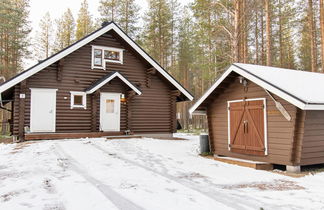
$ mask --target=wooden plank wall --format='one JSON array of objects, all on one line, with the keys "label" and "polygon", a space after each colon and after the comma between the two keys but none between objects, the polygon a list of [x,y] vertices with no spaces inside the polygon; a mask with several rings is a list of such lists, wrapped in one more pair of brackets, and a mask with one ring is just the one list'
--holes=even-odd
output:
[{"label": "wooden plank wall", "polygon": [[[212,141],[212,149],[215,154],[252,160],[259,161],[263,161],[277,164],[292,165],[291,158],[291,149],[295,131],[296,107],[274,95],[277,100],[280,101],[292,117],[290,122],[286,120],[276,108],[274,103],[262,88],[251,82],[248,82],[248,88],[246,93],[241,83],[240,85],[238,78],[233,81],[224,81],[229,83],[228,87],[222,90],[222,93],[212,99],[207,107],[209,128],[210,137]],[[268,150],[268,156],[261,156],[247,155],[230,152],[228,149],[228,128],[227,101],[243,99],[244,98],[266,98],[267,108]]]},{"label": "wooden plank wall", "polygon": [[304,128],[301,156],[300,164],[303,165],[308,165],[315,164],[324,163],[324,111],[306,111],[305,121]]},{"label": "wooden plank wall", "polygon": [[[109,32],[67,56],[60,64],[61,68],[58,68],[58,62],[32,76],[27,80],[27,84],[25,104],[25,113],[24,126],[29,126],[30,118],[30,88],[58,88],[57,95],[57,113],[56,117],[57,121],[56,132],[90,132],[92,123],[92,113],[91,109],[92,103],[91,96],[87,95],[87,109],[70,109],[70,91],[82,91],[96,81],[112,71],[118,71],[133,83],[140,85],[143,95],[132,97],[132,130],[136,133],[170,133],[172,130],[170,115],[172,105],[170,102],[171,91],[176,89],[169,83],[158,73],[151,75],[151,87],[146,87],[147,77],[147,69],[151,67],[147,62],[143,60],[140,56],[113,32]],[[113,47],[125,49],[124,54],[124,64],[107,63],[107,70],[97,69],[91,70],[91,45],[96,45]],[[17,110],[19,107],[19,87],[17,84],[15,91],[14,136],[18,134],[18,123],[20,118]],[[121,130],[126,129],[126,122],[127,116],[126,111],[126,107],[122,104],[121,123]],[[118,82],[112,80],[112,84],[116,83],[116,86],[109,87],[109,84],[102,88],[102,91],[118,91]],[[97,130],[99,130],[99,112],[97,118]],[[130,89],[124,86],[121,91],[125,92]],[[60,69],[59,76],[58,78],[58,69]],[[99,100],[96,105],[99,106]]]}]

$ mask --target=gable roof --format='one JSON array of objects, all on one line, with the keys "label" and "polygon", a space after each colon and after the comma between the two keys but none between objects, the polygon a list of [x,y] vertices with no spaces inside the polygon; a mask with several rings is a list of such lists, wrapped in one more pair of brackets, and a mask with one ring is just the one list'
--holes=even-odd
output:
[{"label": "gable roof", "polygon": [[90,94],[94,92],[113,79],[117,77],[121,80],[132,89],[139,95],[143,94],[142,93],[139,89],[128,80],[121,74],[118,72],[111,72],[95,82],[89,87],[86,89],[85,90],[86,94]]},{"label": "gable roof", "polygon": [[231,72],[235,72],[240,75],[282,98],[294,105],[303,110],[324,110],[324,96],[323,92],[324,88],[324,74],[297,70],[287,69],[265,66],[249,64],[233,63],[224,73],[205,93],[188,111],[192,114],[222,82]]},{"label": "gable roof", "polygon": [[165,70],[137,44],[117,26],[114,22],[110,22],[110,23],[97,30],[86,36],[80,40],[71,45],[57,53],[26,70],[8,80],[0,85],[0,94],[5,91],[31,76],[54,63],[85,45],[90,42],[102,35],[112,30],[115,32],[133,48],[137,52],[150,64],[163,76],[173,85],[189,100],[193,100],[193,96],[180,84]]}]

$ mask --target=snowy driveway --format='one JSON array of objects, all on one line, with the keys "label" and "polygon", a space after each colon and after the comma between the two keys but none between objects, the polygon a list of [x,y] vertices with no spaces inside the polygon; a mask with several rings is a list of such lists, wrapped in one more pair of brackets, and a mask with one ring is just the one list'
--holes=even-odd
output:
[{"label": "snowy driveway", "polygon": [[269,172],[255,170],[219,162],[198,156],[198,137],[185,136],[190,140],[179,141],[161,140],[147,138],[141,139],[114,140],[94,139],[43,141],[29,143],[6,145],[0,143],[0,209],[9,210],[31,209],[60,210],[88,210],[121,209],[125,210],[140,209],[205,209],[273,209],[324,209],[324,173],[298,178],[292,178]]}]

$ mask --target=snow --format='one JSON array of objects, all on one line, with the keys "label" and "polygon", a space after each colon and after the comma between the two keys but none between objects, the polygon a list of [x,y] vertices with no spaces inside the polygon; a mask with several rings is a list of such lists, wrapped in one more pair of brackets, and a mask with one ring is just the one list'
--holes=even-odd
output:
[{"label": "snow", "polygon": [[320,173],[299,178],[295,178],[271,172],[261,171],[220,162],[199,156],[199,141],[198,136],[180,135],[189,140],[161,140],[149,138],[137,139],[125,139],[107,140],[103,138],[90,139],[41,141],[16,144],[0,144],[0,209],[10,210],[17,209],[46,209],[70,210],[134,209],[261,209],[323,209],[324,173]]},{"label": "snow", "polygon": [[236,63],[234,64],[242,68],[265,81],[269,82],[271,84],[308,103],[324,103],[324,94],[321,92],[324,88],[324,74],[305,71],[296,70],[265,66],[249,64]]}]

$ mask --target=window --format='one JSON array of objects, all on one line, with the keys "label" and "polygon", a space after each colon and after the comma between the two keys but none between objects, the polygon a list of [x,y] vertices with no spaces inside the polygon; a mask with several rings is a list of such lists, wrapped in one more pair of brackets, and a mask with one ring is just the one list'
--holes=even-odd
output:
[{"label": "window", "polygon": [[106,113],[114,113],[114,104],[115,104],[113,99],[107,99],[106,102]]},{"label": "window", "polygon": [[106,62],[118,63],[122,64],[123,62],[123,49],[107,47],[99,46],[92,46],[92,69],[97,68],[102,69],[106,69]]},{"label": "window", "polygon": [[76,108],[82,108],[86,109],[86,94],[83,92],[76,92],[72,91],[70,92],[71,94],[71,109]]},{"label": "window", "polygon": [[102,60],[102,50],[100,49],[94,49],[94,66],[101,66],[103,65]]}]

